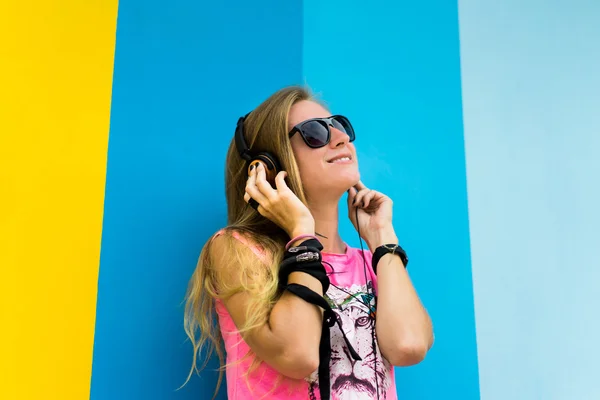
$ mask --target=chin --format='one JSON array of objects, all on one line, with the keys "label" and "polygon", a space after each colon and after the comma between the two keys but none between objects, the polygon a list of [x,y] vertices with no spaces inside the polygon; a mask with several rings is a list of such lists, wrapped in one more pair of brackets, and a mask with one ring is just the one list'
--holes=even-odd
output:
[{"label": "chin", "polygon": [[360,174],[357,168],[354,168],[341,171],[334,175],[325,171],[308,180],[309,182],[313,182],[315,183],[310,185],[304,184],[305,190],[306,190],[315,194],[324,191],[331,193],[338,192],[340,196],[343,194],[360,181]]},{"label": "chin", "polygon": [[357,170],[352,173],[347,175],[348,176],[344,176],[344,181],[346,181],[347,185],[346,190],[347,190],[355,185],[359,183],[361,178],[360,174],[361,173]]},{"label": "chin", "polygon": [[346,191],[360,182],[360,175],[357,170],[355,173],[347,174],[343,174],[339,176],[336,182],[332,182],[331,186],[334,187],[342,192]]}]

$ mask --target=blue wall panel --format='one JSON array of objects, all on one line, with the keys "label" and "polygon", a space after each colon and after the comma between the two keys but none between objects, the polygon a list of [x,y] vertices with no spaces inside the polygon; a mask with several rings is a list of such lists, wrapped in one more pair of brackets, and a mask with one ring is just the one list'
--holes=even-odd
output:
[{"label": "blue wall panel", "polygon": [[[418,366],[397,369],[397,385],[400,399],[479,399],[478,369],[471,273],[462,118],[457,3],[439,0],[427,2],[377,2],[304,0],[304,24],[303,71],[306,82],[329,103],[333,112],[347,115],[356,126],[359,163],[364,183],[391,196],[395,205],[395,225],[402,243],[411,255],[410,274],[434,322],[436,342],[426,360]],[[356,233],[346,221],[342,234],[349,243],[357,245]]]},{"label": "blue wall panel", "polygon": [[201,245],[227,219],[224,198],[224,157],[238,118],[280,87],[301,82],[301,24],[290,30],[290,17],[301,21],[301,2],[275,0],[215,2],[130,0],[120,2],[118,22],[105,206],[91,395],[92,400],[147,399],[209,399],[214,389],[216,374],[207,372],[179,391],[174,391],[185,381],[191,362],[191,348],[182,329],[182,302],[188,280],[195,266]]}]

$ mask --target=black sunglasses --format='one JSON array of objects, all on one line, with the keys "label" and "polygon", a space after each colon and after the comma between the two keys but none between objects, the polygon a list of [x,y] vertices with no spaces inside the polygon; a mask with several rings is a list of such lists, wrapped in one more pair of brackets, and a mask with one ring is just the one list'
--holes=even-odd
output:
[{"label": "black sunglasses", "polygon": [[339,115],[335,115],[328,118],[315,118],[306,120],[293,127],[289,134],[290,139],[296,132],[300,132],[306,144],[312,148],[319,148],[328,144],[331,139],[331,131],[330,127],[334,127],[349,136],[349,142],[355,141],[355,132],[350,122],[346,117]]}]

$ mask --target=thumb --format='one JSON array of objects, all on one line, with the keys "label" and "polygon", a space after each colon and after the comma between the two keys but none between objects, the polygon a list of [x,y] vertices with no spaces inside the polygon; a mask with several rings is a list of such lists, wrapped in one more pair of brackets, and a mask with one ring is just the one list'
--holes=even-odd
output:
[{"label": "thumb", "polygon": [[285,171],[281,171],[276,175],[275,180],[276,188],[278,191],[289,190],[289,188],[285,182],[285,178],[287,177],[287,172]]}]

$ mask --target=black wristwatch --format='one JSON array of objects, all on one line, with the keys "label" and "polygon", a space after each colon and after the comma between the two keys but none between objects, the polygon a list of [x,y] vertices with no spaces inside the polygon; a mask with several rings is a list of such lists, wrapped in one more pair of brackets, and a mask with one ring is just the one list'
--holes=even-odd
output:
[{"label": "black wristwatch", "polygon": [[377,264],[382,256],[389,253],[394,253],[400,256],[405,268],[406,268],[409,261],[406,252],[402,248],[402,247],[396,244],[385,244],[376,248],[375,252],[373,253],[372,262],[372,267],[375,273],[377,273]]}]

